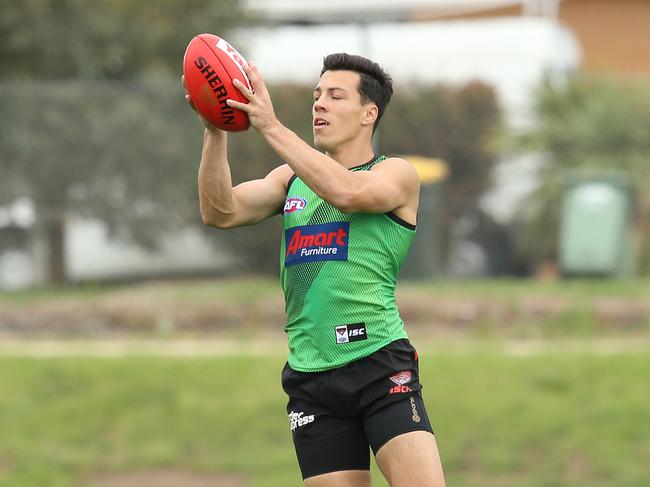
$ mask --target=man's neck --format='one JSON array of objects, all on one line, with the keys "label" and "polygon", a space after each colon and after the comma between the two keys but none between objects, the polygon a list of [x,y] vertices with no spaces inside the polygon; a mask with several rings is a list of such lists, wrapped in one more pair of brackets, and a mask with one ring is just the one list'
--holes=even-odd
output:
[{"label": "man's neck", "polygon": [[327,151],[326,154],[347,169],[358,166],[370,161],[375,155],[371,144],[364,144],[363,146],[355,147],[341,147],[331,151]]}]

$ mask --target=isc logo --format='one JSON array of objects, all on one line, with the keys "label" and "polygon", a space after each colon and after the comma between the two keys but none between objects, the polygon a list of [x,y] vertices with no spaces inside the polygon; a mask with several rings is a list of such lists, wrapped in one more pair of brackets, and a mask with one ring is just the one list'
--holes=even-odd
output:
[{"label": "isc logo", "polygon": [[306,201],[301,198],[294,197],[286,200],[284,207],[284,213],[287,214],[303,210],[306,205]]},{"label": "isc logo", "polygon": [[399,385],[401,386],[396,386],[389,389],[389,394],[398,394],[412,392],[412,390],[409,386],[403,385]]},{"label": "isc logo", "polygon": [[340,325],[335,328],[336,342],[339,344],[353,342],[367,339],[365,323],[356,323],[358,324]]}]

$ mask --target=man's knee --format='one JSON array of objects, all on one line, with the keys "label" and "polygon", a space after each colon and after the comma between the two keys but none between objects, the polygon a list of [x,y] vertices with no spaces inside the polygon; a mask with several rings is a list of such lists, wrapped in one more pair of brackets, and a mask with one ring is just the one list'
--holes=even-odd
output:
[{"label": "man's knee", "polygon": [[435,438],[432,434],[425,431],[415,431],[395,437],[381,447],[376,456],[378,466],[392,487],[445,487],[445,482],[438,450]]}]

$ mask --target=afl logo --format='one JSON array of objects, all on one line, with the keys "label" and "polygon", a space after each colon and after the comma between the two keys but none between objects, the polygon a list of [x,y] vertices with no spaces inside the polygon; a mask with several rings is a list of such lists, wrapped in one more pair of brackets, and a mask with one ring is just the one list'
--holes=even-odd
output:
[{"label": "afl logo", "polygon": [[304,209],[307,203],[304,199],[295,197],[286,200],[284,207],[284,214],[289,214],[295,212],[300,211]]}]

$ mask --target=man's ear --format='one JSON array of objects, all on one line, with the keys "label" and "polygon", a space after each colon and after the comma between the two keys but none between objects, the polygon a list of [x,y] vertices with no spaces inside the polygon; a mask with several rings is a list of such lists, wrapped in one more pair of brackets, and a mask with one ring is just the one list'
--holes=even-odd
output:
[{"label": "man's ear", "polygon": [[369,103],[366,110],[364,112],[362,120],[362,125],[373,125],[377,119],[379,112],[377,105],[373,103]]}]

